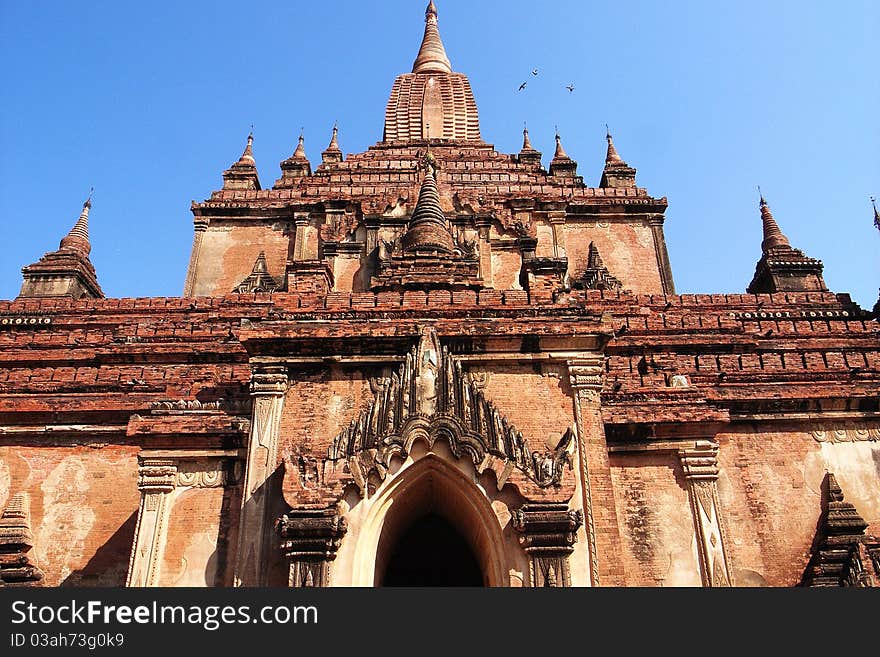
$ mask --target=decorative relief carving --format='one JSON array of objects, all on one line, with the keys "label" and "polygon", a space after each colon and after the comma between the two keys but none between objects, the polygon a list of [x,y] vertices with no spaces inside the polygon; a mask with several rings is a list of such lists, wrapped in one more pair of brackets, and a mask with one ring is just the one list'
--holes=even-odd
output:
[{"label": "decorative relief carving", "polygon": [[[357,461],[362,454],[370,455],[372,461],[383,466],[379,471],[382,478],[392,455],[409,453],[408,438],[416,431],[422,432],[433,441],[441,436],[447,440],[454,455],[459,458],[468,454],[478,469],[490,457],[506,460],[542,488],[558,485],[566,467],[571,468],[570,452],[574,433],[568,429],[554,450],[531,452],[521,433],[487,400],[477,384],[439,343],[436,333],[430,328],[424,334],[420,344],[407,355],[405,363],[366,410],[332,441],[327,455],[330,462],[348,461],[355,479],[362,491],[367,489]],[[306,471],[312,476],[311,465],[300,465],[302,483]]]},{"label": "decorative relief carving", "polygon": [[573,551],[577,530],[583,523],[583,515],[581,511],[572,511],[564,504],[526,504],[512,514],[512,524],[514,529],[521,534],[520,542],[530,561],[531,587],[567,587],[571,586],[568,558]]},{"label": "decorative relief carving", "polygon": [[603,357],[598,357],[594,359],[586,359],[570,361],[568,363],[569,381],[572,388],[577,390],[586,388],[591,389],[600,390],[603,383],[605,371]]},{"label": "decorative relief carving", "polygon": [[864,423],[858,422],[847,422],[842,425],[832,426],[821,424],[811,434],[814,439],[820,443],[880,442],[880,426],[870,426]]},{"label": "decorative relief carving", "polygon": [[152,402],[150,406],[151,411],[158,412],[226,412],[230,414],[246,414],[251,412],[251,404],[250,400],[229,400],[219,399],[214,401],[204,402],[197,400],[172,400]]}]

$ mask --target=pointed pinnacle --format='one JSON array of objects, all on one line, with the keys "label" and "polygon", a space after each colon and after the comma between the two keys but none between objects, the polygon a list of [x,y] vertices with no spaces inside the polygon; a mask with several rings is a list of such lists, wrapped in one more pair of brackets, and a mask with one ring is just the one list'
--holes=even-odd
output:
[{"label": "pointed pinnacle", "polygon": [[433,1],[431,0],[426,10],[426,21],[425,30],[421,46],[413,67],[413,73],[436,72],[452,73],[452,68],[440,36],[438,26],[438,13]]},{"label": "pointed pinnacle", "polygon": [[304,148],[304,137],[302,131],[299,137],[297,146],[293,154],[293,158],[303,159],[307,159]]},{"label": "pointed pinnacle", "polygon": [[83,205],[82,212],[74,226],[66,236],[60,241],[60,249],[65,250],[75,250],[80,252],[87,256],[91,252],[91,247],[89,237],[88,220],[90,209],[92,205],[91,193]]},{"label": "pointed pinnacle", "polygon": [[340,152],[341,150],[338,143],[338,125],[334,124],[332,131],[332,137],[327,149],[328,152]]},{"label": "pointed pinnacle", "polygon": [[612,136],[606,123],[606,138],[608,146],[606,157],[606,164],[625,164],[621,157],[619,155],[614,145]]},{"label": "pointed pinnacle", "polygon": [[248,136],[247,141],[247,145],[240,158],[238,164],[244,164],[255,165],[255,160],[253,156],[253,141],[254,143],[253,131],[251,131]]},{"label": "pointed pinnacle", "polygon": [[771,248],[790,247],[790,243],[787,237],[783,234],[776,221],[765,199],[761,196],[760,206],[763,225],[763,232],[764,238],[762,244],[762,252],[767,253]]},{"label": "pointed pinnacle", "polygon": [[554,159],[570,159],[564,149],[562,143],[561,138],[557,130],[555,137],[556,141],[556,149]]},{"label": "pointed pinnacle", "polygon": [[522,151],[533,151],[535,150],[532,145],[530,141],[529,133],[527,127],[525,127],[523,132],[524,138],[523,142]]}]

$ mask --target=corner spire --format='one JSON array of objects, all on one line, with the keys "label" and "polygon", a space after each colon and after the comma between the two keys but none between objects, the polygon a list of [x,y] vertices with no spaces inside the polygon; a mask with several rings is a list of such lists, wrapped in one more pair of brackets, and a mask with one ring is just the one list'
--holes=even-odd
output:
[{"label": "corner spire", "polygon": [[253,130],[248,135],[246,147],[239,160],[239,164],[248,164],[255,165],[255,160],[253,154],[253,143],[254,139],[253,134]]},{"label": "corner spire", "polygon": [[791,248],[788,238],[783,234],[776,221],[763,195],[760,196],[760,205],[763,227],[763,234],[762,251],[767,254],[770,249],[777,248]]},{"label": "corner spire", "polygon": [[83,205],[82,211],[78,219],[73,227],[67,235],[61,240],[59,248],[63,250],[76,250],[87,256],[91,253],[91,247],[89,238],[88,221],[90,209],[92,205],[90,192],[89,196]]},{"label": "corner spire", "polygon": [[801,251],[792,247],[788,239],[781,231],[765,199],[761,193],[760,204],[763,228],[762,256],[757,265],[755,274],[747,290],[748,294],[761,294],[779,292],[795,292],[828,291],[823,278],[823,265],[821,261],[808,257]]},{"label": "corner spire", "polygon": [[98,282],[94,267],[89,258],[91,250],[88,226],[89,213],[92,205],[91,193],[83,205],[82,212],[70,232],[62,239],[58,250],[46,254],[37,262],[22,268],[23,282],[18,298],[70,297],[74,299],[87,298],[103,298],[104,295]]},{"label": "corner spire", "polygon": [[299,180],[312,175],[311,165],[306,155],[304,147],[304,130],[301,129],[296,148],[292,156],[281,163],[282,177],[276,181],[274,189],[290,188],[295,187]]},{"label": "corner spire", "polygon": [[636,170],[628,165],[620,156],[616,148],[608,126],[606,123],[606,131],[607,149],[605,165],[600,183],[600,188],[632,188],[636,186]]},{"label": "corner spire", "polygon": [[434,1],[430,0],[426,10],[426,26],[421,46],[413,67],[413,73],[441,72],[446,73],[452,73],[452,67],[447,55],[439,33],[438,24],[438,14]]},{"label": "corner spire", "polygon": [[555,136],[556,147],[554,159],[570,159],[563,147],[560,134],[557,129]]}]

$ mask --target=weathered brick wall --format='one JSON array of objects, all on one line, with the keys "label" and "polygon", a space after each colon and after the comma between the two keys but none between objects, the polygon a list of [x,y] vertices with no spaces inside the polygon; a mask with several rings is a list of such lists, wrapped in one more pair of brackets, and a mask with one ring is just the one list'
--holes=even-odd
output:
[{"label": "weathered brick wall", "polygon": [[237,510],[229,508],[227,491],[222,488],[188,489],[177,495],[170,513],[167,531],[167,537],[161,570],[160,586],[188,587],[223,586],[228,580],[227,566],[229,559],[226,537],[221,534],[221,522],[225,515],[238,516]]},{"label": "weathered brick wall", "polygon": [[555,448],[565,432],[575,424],[573,413],[573,402],[570,390],[566,382],[567,374],[562,366],[555,364],[536,364],[532,366],[515,366],[493,364],[486,366],[472,367],[471,371],[478,375],[488,373],[484,396],[522,433],[533,452]]},{"label": "weathered brick wall", "polygon": [[31,502],[31,526],[35,544],[31,553],[36,564],[46,574],[42,584],[50,586],[124,586],[140,497],[137,487],[137,448],[130,446],[94,444],[89,446],[48,445],[44,446],[20,445],[0,447],[0,508],[4,507],[11,494],[28,492]]},{"label": "weathered brick wall", "polygon": [[[594,500],[594,504],[615,504],[623,545],[621,550],[628,586],[702,586],[696,549],[695,527],[691,512],[689,497],[681,466],[675,454],[670,452],[654,453],[615,454],[611,456],[611,476],[614,483],[614,500]],[[614,554],[614,546],[601,546],[609,554]]]},{"label": "weathered brick wall", "polygon": [[586,269],[590,242],[594,242],[606,266],[611,274],[620,280],[624,288],[638,294],[662,294],[662,285],[653,237],[650,226],[639,223],[625,223],[616,222],[587,224],[581,223],[566,223],[565,228],[565,241],[566,251],[569,261],[569,275],[573,281],[580,277]]},{"label": "weathered brick wall", "polygon": [[836,474],[847,501],[852,503],[869,524],[868,533],[876,534],[880,528],[880,442],[818,443],[808,432],[812,427],[788,423],[770,429],[749,427],[727,431],[719,436],[720,447],[719,462],[721,470],[718,486],[722,509],[726,521],[727,543],[735,581],[744,585],[792,586],[799,582],[807,563],[822,508],[821,487],[826,471]]},{"label": "weathered brick wall", "polygon": [[271,221],[245,225],[225,222],[209,226],[202,239],[195,278],[195,285],[192,296],[202,296],[219,297],[227,295],[250,274],[260,251],[265,252],[269,273],[279,284],[283,284],[290,240],[285,224]]}]

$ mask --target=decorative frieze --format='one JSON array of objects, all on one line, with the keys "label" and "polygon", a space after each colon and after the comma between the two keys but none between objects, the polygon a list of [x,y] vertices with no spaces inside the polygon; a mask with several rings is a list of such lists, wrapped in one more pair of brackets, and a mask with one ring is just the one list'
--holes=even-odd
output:
[{"label": "decorative frieze", "polygon": [[578,510],[570,510],[566,504],[526,504],[512,514],[512,526],[520,535],[520,543],[529,558],[530,568],[530,586],[535,587],[571,587],[569,556],[573,551],[573,546],[577,539],[576,532],[583,522],[583,513]]},{"label": "decorative frieze", "polygon": [[842,425],[832,426],[821,424],[813,431],[812,430],[811,435],[818,443],[841,443],[864,442],[876,442],[880,441],[880,426],[870,426],[864,423],[852,422],[847,422]]}]

